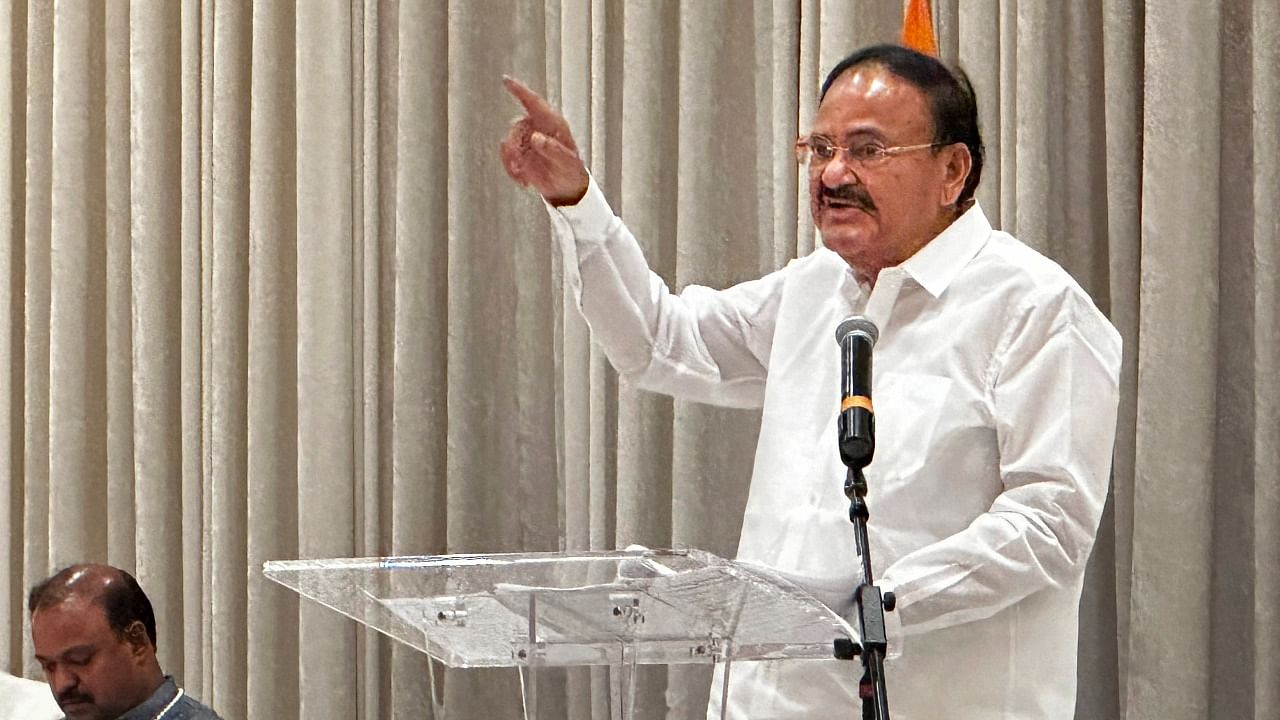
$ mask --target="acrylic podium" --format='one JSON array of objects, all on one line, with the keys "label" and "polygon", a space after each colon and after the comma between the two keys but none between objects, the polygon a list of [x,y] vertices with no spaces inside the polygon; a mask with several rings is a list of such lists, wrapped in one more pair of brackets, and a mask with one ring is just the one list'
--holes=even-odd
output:
[{"label": "acrylic podium", "polygon": [[264,575],[302,595],[423,652],[432,659],[454,668],[519,667],[527,717],[536,717],[536,683],[531,681],[538,667],[607,665],[614,667],[614,718],[630,718],[634,695],[633,673],[637,664],[723,663],[727,678],[733,661],[831,658],[833,640],[854,635],[842,619],[810,595],[766,570],[695,550],[632,550],[605,552],[460,555],[267,562]]}]

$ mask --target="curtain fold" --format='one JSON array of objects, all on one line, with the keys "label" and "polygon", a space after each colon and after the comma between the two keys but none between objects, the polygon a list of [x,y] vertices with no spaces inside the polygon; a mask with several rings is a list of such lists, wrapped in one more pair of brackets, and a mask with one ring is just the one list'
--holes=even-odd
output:
[{"label": "curtain fold", "polygon": [[[133,569],[157,607],[162,665],[227,718],[442,717],[520,717],[521,683],[513,670],[452,671],[264,580],[260,565],[271,559],[687,545],[735,554],[759,416],[645,394],[617,378],[574,306],[540,201],[506,179],[496,149],[518,107],[501,88],[502,74],[518,77],[562,108],[597,182],[638,237],[654,270],[676,291],[692,283],[721,287],[775,270],[818,244],[790,144],[810,126],[824,73],[854,47],[898,38],[902,3],[879,0],[325,0],[306,2],[0,0],[0,499],[0,668],[34,676],[24,592],[60,565],[94,559]],[[942,57],[965,66],[977,94],[988,155],[978,198],[993,222],[1063,264],[1119,328],[1125,348],[1113,484],[1082,598],[1078,718],[1276,718],[1280,708],[1280,220],[1280,6],[1258,0],[1092,0],[1074,3],[941,0],[933,4]],[[607,719],[619,676],[597,668],[540,673],[538,695],[543,717]],[[707,667],[645,668],[639,678],[638,717],[701,718],[710,677]]]},{"label": "curtain fold", "polygon": [[[295,22],[297,217],[297,332],[298,552],[301,557],[343,557],[355,555],[355,515],[357,495],[354,491],[355,395],[353,316],[353,120],[351,10],[340,3],[298,4]],[[355,628],[349,621],[312,603],[300,605],[299,646],[310,651],[299,654],[301,714],[309,718],[344,718],[356,715],[356,675],[347,665],[330,661],[334,657],[355,658]]]},{"label": "curtain fold", "polygon": [[[262,672],[248,674],[246,689],[247,715],[287,715],[299,707],[300,624],[298,599],[255,572],[266,560],[300,556],[300,477],[311,478],[301,470],[299,417],[302,413],[299,390],[300,328],[299,248],[302,199],[297,191],[299,118],[305,113],[280,111],[299,104],[295,9],[286,3],[255,4],[251,21],[255,40],[252,46],[248,158],[249,193],[247,358],[246,389],[246,483],[248,527],[276,527],[277,533],[249,533],[247,547],[247,608],[251,609],[245,619],[248,667],[263,667]],[[330,438],[325,447],[341,444],[340,438]]]},{"label": "curtain fold", "polygon": [[[1107,536],[1114,544],[1116,638],[1128,638],[1134,518],[1133,494],[1137,423],[1137,361],[1143,344],[1138,330],[1140,314],[1141,243],[1133,240],[1141,237],[1142,135],[1143,106],[1141,88],[1143,32],[1143,7],[1134,0],[1110,0],[1103,6],[1104,66],[1103,83],[1107,115],[1105,176],[1107,196],[1110,318],[1119,331],[1124,341],[1111,498],[1112,532]],[[1115,651],[1119,685],[1115,702],[1126,695],[1128,644],[1120,641]]]},{"label": "curtain fold", "polygon": [[[449,227],[448,194],[441,191],[448,178],[448,7],[443,3],[387,3],[379,12],[380,38],[385,38],[386,52],[379,57],[384,84],[379,88],[379,131],[384,140],[376,157],[384,182],[378,186],[384,210],[377,217],[384,289],[386,319],[380,322],[394,340],[385,350],[388,363],[388,459],[393,479],[390,496],[390,535],[383,544],[392,553],[442,553],[447,551],[448,512],[447,479],[449,394],[447,380],[448,293],[449,283],[447,242]],[[429,689],[422,681],[430,672],[424,657],[406,647],[391,647],[391,690],[396,716],[408,717],[431,704]],[[400,242],[401,238],[430,238],[427,242]]]},{"label": "curtain fold", "polygon": [[124,197],[113,202],[110,216],[129,224],[109,247],[119,259],[108,264],[107,275],[126,295],[109,304],[113,322],[111,372],[122,376],[109,396],[109,420],[122,428],[110,431],[110,453],[121,458],[108,468],[126,487],[125,497],[110,504],[111,533],[129,531],[127,549],[108,548],[109,558],[136,556],[139,581],[157,589],[152,596],[164,655],[173,659],[174,671],[186,674],[184,647],[200,639],[187,633],[183,583],[169,581],[182,578],[184,535],[190,531],[183,522],[182,400],[182,278],[184,267],[181,214],[173,211],[182,204],[182,125],[173,119],[181,116],[182,84],[179,25],[181,7],[172,3],[158,2],[132,9],[120,3],[107,6],[118,25],[108,28],[108,40],[121,48],[121,62],[108,64],[112,72],[121,72],[127,91],[121,114],[108,113],[108,121],[120,126],[119,138],[108,142],[108,154],[120,154],[128,177],[109,186]]},{"label": "curtain fold", "polygon": [[[0,314],[5,326],[0,335],[0,361],[4,368],[0,375],[0,507],[0,518],[8,529],[7,538],[0,543],[0,567],[8,568],[3,587],[8,590],[15,581],[21,582],[26,548],[20,539],[24,522],[24,469],[22,463],[22,449],[25,437],[22,406],[15,398],[23,396],[23,327],[24,200],[22,146],[15,139],[25,135],[25,97],[14,90],[24,86],[25,70],[25,8],[7,8],[6,22],[0,22],[0,53],[10,70],[0,73],[0,249]],[[0,591],[0,653],[6,653],[10,661],[21,658],[23,618],[23,605],[19,593]]]},{"label": "curtain fold", "polygon": [[21,661],[28,677],[38,670],[33,658],[29,658],[29,619],[25,611],[23,590],[38,582],[50,561],[49,390],[50,224],[52,121],[53,7],[49,4],[18,8],[11,4],[12,19],[23,24],[11,25],[12,38],[21,36],[24,44],[14,47],[14,63],[10,65],[12,94],[11,116],[26,133],[13,137],[13,185],[5,195],[14,203],[9,214],[14,231],[6,248],[16,261],[11,295],[18,305],[11,317],[10,337],[21,344],[12,360],[24,364],[8,401],[12,403],[20,384],[22,395],[17,408],[11,408],[10,417],[21,417],[21,441],[10,448],[17,455],[14,470],[24,474],[17,486],[23,507],[21,535],[7,541],[22,548],[20,584],[7,594],[16,597],[21,625],[21,653],[10,661]]},{"label": "curtain fold", "polygon": [[[1220,5],[1182,2],[1179,15],[1147,13],[1144,37],[1143,178],[1178,178],[1178,182],[1143,182],[1141,207],[1160,209],[1142,214],[1137,426],[1134,491],[1134,524],[1127,701],[1155,717],[1207,717],[1210,697],[1209,663],[1191,660],[1212,652],[1211,624],[1203,614],[1211,599],[1209,573],[1213,536],[1213,484],[1203,480],[1215,477],[1212,420],[1218,412],[1215,379],[1218,354],[1191,352],[1187,341],[1214,337],[1219,319],[1219,243],[1200,240],[1219,236],[1220,192]],[[1168,562],[1171,551],[1183,558],[1178,564]],[[1182,628],[1178,633],[1160,633],[1168,627]],[[1189,425],[1203,431],[1178,433]],[[1186,690],[1169,693],[1169,683]]]},{"label": "curtain fold", "polygon": [[1252,256],[1245,259],[1253,261],[1253,337],[1251,362],[1244,374],[1251,379],[1254,417],[1252,466],[1242,471],[1256,482],[1252,495],[1253,506],[1245,509],[1244,517],[1254,530],[1251,545],[1252,564],[1244,570],[1247,577],[1254,578],[1253,604],[1244,611],[1252,621],[1252,635],[1244,644],[1254,665],[1245,671],[1258,681],[1252,689],[1254,717],[1280,714],[1280,634],[1275,631],[1280,621],[1280,523],[1276,518],[1280,502],[1280,372],[1280,262],[1280,213],[1275,212],[1280,196],[1280,133],[1275,132],[1275,121],[1280,115],[1280,80],[1272,70],[1280,65],[1280,44],[1273,41],[1280,36],[1280,6],[1254,3],[1249,64],[1253,78],[1251,135],[1254,167],[1252,190]]}]

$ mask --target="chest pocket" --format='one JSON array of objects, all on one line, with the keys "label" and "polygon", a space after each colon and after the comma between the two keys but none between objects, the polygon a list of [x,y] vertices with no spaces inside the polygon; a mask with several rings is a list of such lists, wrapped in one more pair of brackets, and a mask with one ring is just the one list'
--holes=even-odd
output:
[{"label": "chest pocket", "polygon": [[907,478],[918,472],[928,460],[928,453],[939,430],[952,388],[952,379],[940,376],[914,373],[883,372],[874,377],[873,396],[876,419],[876,445],[875,458],[868,471],[890,482]]}]

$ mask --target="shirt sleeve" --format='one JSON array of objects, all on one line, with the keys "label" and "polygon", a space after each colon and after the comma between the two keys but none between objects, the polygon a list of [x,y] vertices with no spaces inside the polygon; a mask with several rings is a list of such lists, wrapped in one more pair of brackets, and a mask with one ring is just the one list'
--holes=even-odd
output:
[{"label": "shirt sleeve", "polygon": [[564,258],[565,276],[595,339],[618,372],[628,381],[644,389],[708,403],[734,407],[760,407],[763,402],[765,379],[784,270],[719,291],[691,284],[678,294],[671,293],[663,280],[649,269],[638,242],[609,206],[593,178],[586,194],[575,206],[547,207]]},{"label": "shirt sleeve", "polygon": [[990,507],[963,531],[904,556],[887,569],[881,584],[897,593],[897,612],[886,613],[887,629],[892,639],[984,619],[1046,587],[1064,587],[1079,581],[1090,553],[1107,493],[1116,421],[1121,340],[1114,328],[1078,289],[1053,299],[1017,310],[1007,324],[988,371],[988,404],[995,426],[1003,488]]}]

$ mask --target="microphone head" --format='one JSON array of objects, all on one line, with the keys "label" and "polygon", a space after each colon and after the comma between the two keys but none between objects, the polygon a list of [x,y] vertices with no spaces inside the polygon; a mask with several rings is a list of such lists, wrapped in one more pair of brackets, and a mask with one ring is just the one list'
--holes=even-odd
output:
[{"label": "microphone head", "polygon": [[861,315],[855,315],[847,318],[840,323],[835,334],[836,343],[840,345],[845,337],[851,334],[865,334],[873,347],[878,339],[878,328],[873,322]]}]

